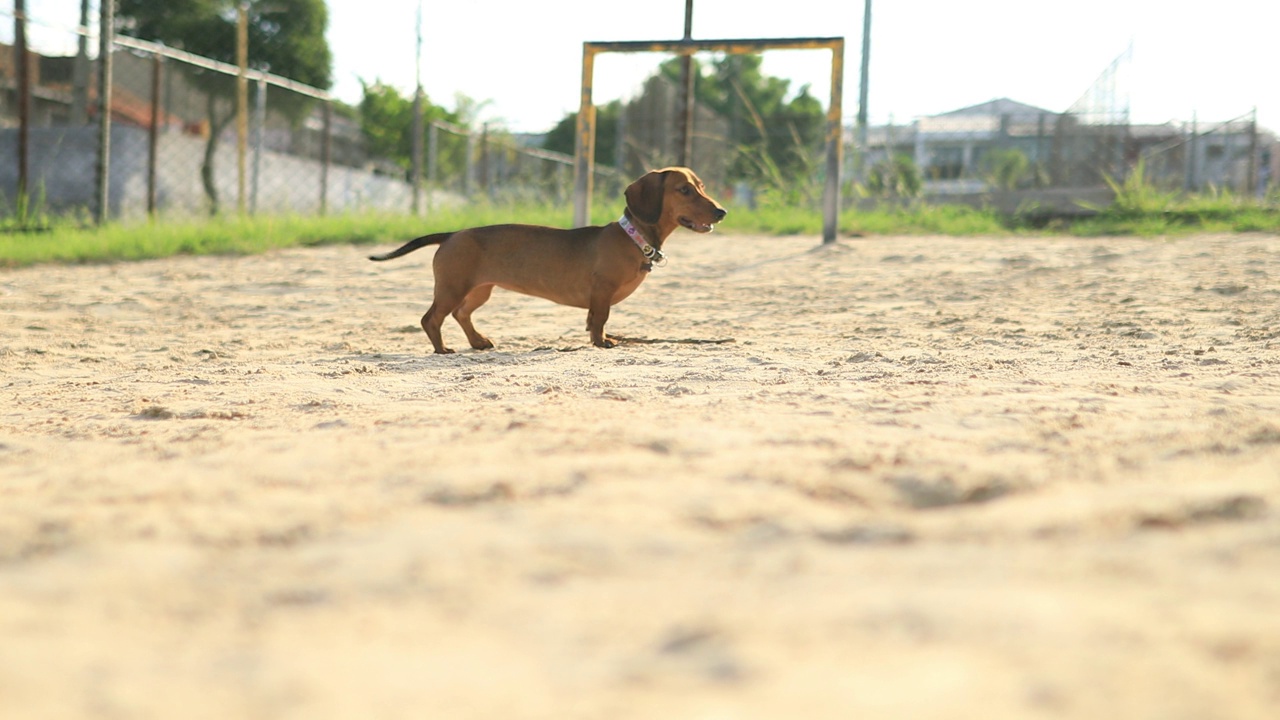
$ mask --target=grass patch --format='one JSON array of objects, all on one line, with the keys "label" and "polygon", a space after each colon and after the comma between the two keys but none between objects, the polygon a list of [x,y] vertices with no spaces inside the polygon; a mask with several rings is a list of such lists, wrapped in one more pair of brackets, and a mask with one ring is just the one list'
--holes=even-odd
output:
[{"label": "grass patch", "polygon": [[1280,208],[1222,195],[1214,196],[1196,196],[1171,202],[1164,206],[1137,211],[1120,207],[1102,208],[1096,215],[1073,222],[1067,230],[1072,234],[1080,236],[1127,235],[1149,237],[1203,233],[1263,232],[1280,233]]},{"label": "grass patch", "polygon": [[[479,203],[460,207],[435,210],[425,217],[369,214],[310,217],[293,216],[241,217],[110,224],[101,228],[83,225],[83,221],[53,219],[36,227],[0,227],[0,268],[55,262],[68,263],[128,261],[183,255],[252,254],[290,247],[336,244],[376,244],[394,246],[420,235],[477,226],[514,222],[570,228],[573,209],[559,205],[502,205]],[[1112,206],[1096,208],[1093,217],[1054,221],[1047,227],[1034,226],[1028,219],[965,206],[914,204],[907,207],[887,207],[869,211],[847,210],[841,213],[840,232],[844,235],[937,235],[960,236],[1062,233],[1080,236],[1129,235],[1148,237],[1205,232],[1280,232],[1280,207],[1244,200],[1222,193],[1186,198],[1153,194],[1137,185],[1119,190],[1133,194]],[[733,234],[821,235],[823,221],[818,210],[769,204],[753,209],[733,206],[721,232]],[[592,223],[603,224],[615,220],[622,206],[612,200],[592,208]]]},{"label": "grass patch", "polygon": [[369,214],[316,217],[286,216],[257,217],[229,217],[162,222],[116,223],[98,227],[57,220],[40,232],[0,232],[0,266],[13,267],[52,262],[73,263],[127,261],[186,255],[248,255],[289,247],[337,244],[398,244],[419,235],[481,225],[518,221],[524,223],[567,226],[572,211],[548,207],[511,208],[478,205],[437,211],[427,217]]}]

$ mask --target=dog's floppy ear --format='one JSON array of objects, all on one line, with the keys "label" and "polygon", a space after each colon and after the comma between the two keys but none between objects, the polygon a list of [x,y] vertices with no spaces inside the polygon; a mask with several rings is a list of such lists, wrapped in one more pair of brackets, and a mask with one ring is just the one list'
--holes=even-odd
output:
[{"label": "dog's floppy ear", "polygon": [[656,224],[659,220],[662,213],[665,177],[669,173],[665,171],[650,171],[627,187],[625,192],[626,204],[636,218],[642,222],[649,224]]}]

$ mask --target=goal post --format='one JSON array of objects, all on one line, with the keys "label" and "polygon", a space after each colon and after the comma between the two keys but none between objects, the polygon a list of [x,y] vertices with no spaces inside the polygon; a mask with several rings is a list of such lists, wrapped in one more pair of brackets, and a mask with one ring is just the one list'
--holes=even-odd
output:
[{"label": "goal post", "polygon": [[650,52],[692,55],[701,52],[721,52],[729,54],[751,54],[771,50],[831,50],[832,56],[830,97],[826,127],[826,180],[823,196],[823,243],[835,242],[837,235],[840,206],[842,157],[843,153],[842,120],[844,37],[822,38],[651,41],[585,42],[583,48],[581,95],[576,131],[574,187],[574,224],[579,227],[588,224],[592,198],[596,125],[592,97],[595,55],[607,53],[635,53]]}]

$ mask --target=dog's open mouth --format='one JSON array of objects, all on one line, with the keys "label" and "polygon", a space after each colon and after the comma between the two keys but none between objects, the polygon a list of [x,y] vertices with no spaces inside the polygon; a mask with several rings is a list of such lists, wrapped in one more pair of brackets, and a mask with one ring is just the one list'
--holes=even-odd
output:
[{"label": "dog's open mouth", "polygon": [[714,227],[714,223],[698,223],[686,217],[682,216],[678,218],[679,225],[698,233],[709,233],[713,231]]}]

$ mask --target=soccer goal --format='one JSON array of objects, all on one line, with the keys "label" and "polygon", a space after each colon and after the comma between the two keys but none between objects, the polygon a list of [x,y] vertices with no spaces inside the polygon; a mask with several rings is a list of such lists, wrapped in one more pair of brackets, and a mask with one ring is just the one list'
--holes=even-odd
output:
[{"label": "soccer goal", "polygon": [[750,54],[771,50],[830,50],[832,54],[830,99],[827,114],[826,143],[826,174],[822,205],[824,218],[823,243],[835,242],[837,234],[840,205],[842,154],[842,107],[844,38],[825,38],[649,41],[601,42],[584,42],[580,109],[578,114],[575,150],[574,197],[574,222],[578,227],[588,224],[592,197],[596,122],[592,94],[595,56],[606,53],[667,53],[679,55],[691,55],[703,52],[721,52],[729,54]]}]

